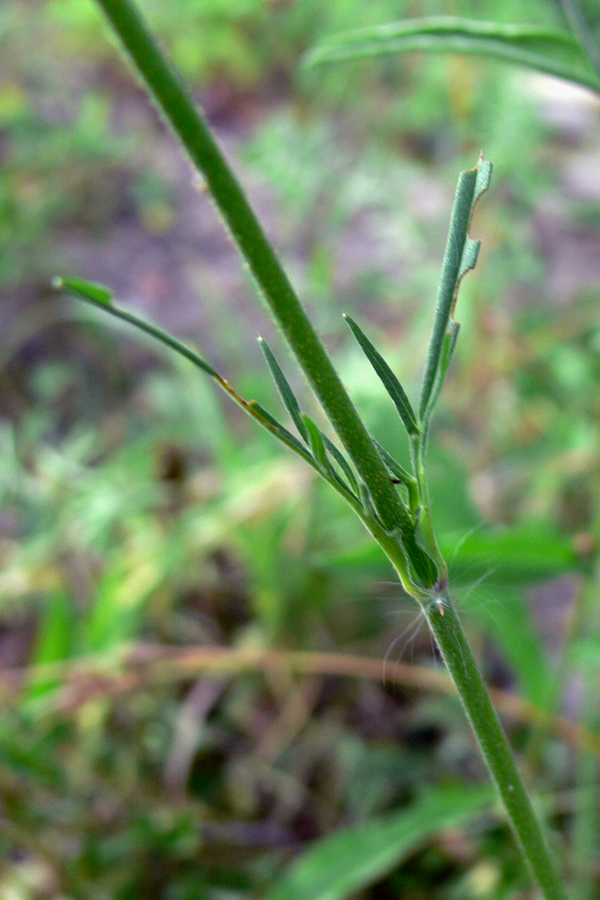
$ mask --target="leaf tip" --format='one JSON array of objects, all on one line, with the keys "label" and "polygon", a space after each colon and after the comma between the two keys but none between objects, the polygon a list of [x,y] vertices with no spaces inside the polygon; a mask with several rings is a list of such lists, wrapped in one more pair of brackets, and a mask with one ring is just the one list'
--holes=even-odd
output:
[{"label": "leaf tip", "polygon": [[103,285],[85,280],[80,278],[65,278],[59,277],[52,280],[53,286],[66,291],[81,299],[103,306],[109,307],[113,305],[113,292]]}]

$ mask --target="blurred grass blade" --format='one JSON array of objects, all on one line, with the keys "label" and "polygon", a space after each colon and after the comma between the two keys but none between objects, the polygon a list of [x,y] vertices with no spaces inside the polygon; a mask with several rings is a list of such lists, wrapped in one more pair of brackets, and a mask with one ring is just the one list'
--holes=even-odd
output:
[{"label": "blurred grass blade", "polygon": [[307,65],[311,65],[412,51],[472,54],[496,59],[529,68],[574,82],[600,93],[600,79],[578,41],[566,32],[550,30],[542,27],[508,24],[443,16],[414,19],[349,31],[336,35],[311,51],[306,60]]},{"label": "blurred grass blade", "polygon": [[302,414],[300,406],[294,393],[269,346],[263,338],[259,338],[259,343],[279,392],[282,399],[300,435],[307,444],[309,443],[307,428],[302,418]]},{"label": "blurred grass blade", "polygon": [[600,48],[595,37],[593,28],[588,20],[587,10],[576,0],[560,0],[562,8],[574,33],[578,38],[596,72],[600,75]]},{"label": "blurred grass blade", "polygon": [[488,187],[491,179],[492,165],[481,157],[477,165],[472,169],[461,172],[458,182],[450,222],[447,242],[442,266],[433,327],[422,385],[419,412],[421,426],[426,432],[433,406],[430,401],[435,388],[438,394],[441,389],[441,375],[444,362],[444,347],[446,351],[446,368],[449,361],[448,348],[452,349],[457,335],[450,330],[450,338],[447,337],[451,317],[453,313],[460,281],[466,271],[475,266],[480,243],[468,237],[468,229],[474,204],[478,198]]},{"label": "blurred grass blade", "polygon": [[56,673],[45,672],[46,665],[67,659],[71,654],[77,629],[75,612],[72,600],[65,592],[60,591],[48,595],[37,628],[37,633],[34,647],[28,663],[29,671],[33,673],[23,695],[23,702],[41,698],[54,689],[59,682]]},{"label": "blurred grass blade", "polygon": [[351,329],[354,336],[367,357],[395,405],[409,435],[419,434],[419,429],[415,415],[409,400],[399,381],[387,363],[351,317],[345,314],[344,318]]},{"label": "blurred grass blade", "polygon": [[379,880],[399,864],[421,844],[442,829],[460,825],[474,814],[489,807],[493,796],[491,790],[478,788],[474,790],[438,790],[416,802],[408,809],[346,829],[319,841],[298,859],[293,862],[273,889],[266,894],[266,900],[344,900]]}]

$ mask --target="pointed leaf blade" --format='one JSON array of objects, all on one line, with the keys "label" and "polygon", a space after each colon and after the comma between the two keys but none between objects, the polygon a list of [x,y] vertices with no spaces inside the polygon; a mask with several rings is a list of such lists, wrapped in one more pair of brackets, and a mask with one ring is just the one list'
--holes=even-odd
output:
[{"label": "pointed leaf blade", "polygon": [[259,338],[259,344],[264,355],[275,383],[285,406],[290,416],[303,440],[308,444],[308,433],[302,417],[301,409],[297,399],[283,372],[269,346],[263,338]]},{"label": "pointed leaf blade", "polygon": [[355,338],[379,377],[395,405],[409,435],[419,434],[419,428],[414,411],[406,394],[395,374],[387,363],[352,318],[345,314],[344,318],[348,324]]}]

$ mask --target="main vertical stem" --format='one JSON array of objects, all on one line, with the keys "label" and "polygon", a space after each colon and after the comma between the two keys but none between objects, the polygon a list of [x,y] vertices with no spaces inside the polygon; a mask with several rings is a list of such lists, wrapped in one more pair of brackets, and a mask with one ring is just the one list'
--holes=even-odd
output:
[{"label": "main vertical stem", "polygon": [[[410,540],[414,527],[380,456],[292,287],[240,185],[225,159],[201,113],[188,95],[177,74],[168,63],[135,7],[129,0],[98,0],[150,93],[197,168],[206,180],[212,196],[236,243],[262,290],[275,319],[281,328],[329,419],[369,490],[378,513],[389,532],[398,529]],[[416,545],[415,556],[423,552]]]},{"label": "main vertical stem", "polygon": [[458,689],[462,702],[481,748],[487,764],[507,810],[512,827],[532,871],[548,900],[566,900],[567,895],[558,876],[541,828],[534,811],[528,794],[476,663],[454,606],[448,598],[441,598],[442,605],[433,604],[428,611],[428,620],[449,670]]}]

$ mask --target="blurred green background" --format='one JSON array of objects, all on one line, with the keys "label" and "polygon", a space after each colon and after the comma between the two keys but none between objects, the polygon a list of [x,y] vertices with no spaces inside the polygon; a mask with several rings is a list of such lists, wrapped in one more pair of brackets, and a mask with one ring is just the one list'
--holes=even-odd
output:
[{"label": "blurred green background", "polygon": [[[44,898],[239,900],[267,895],[289,863],[339,828],[376,823],[385,812],[415,810],[424,797],[486,781],[483,765],[416,612],[358,521],[301,463],[286,455],[192,370],[50,290],[52,275],[77,275],[109,285],[118,299],[195,344],[244,395],[278,408],[255,337],[278,339],[205,192],[122,60],[92,0],[3,0],[0,14],[0,900]],[[478,267],[463,281],[457,312],[461,336],[430,449],[434,515],[468,631],[488,682],[548,712],[543,724],[525,704],[505,719],[532,784],[543,794],[554,838],[572,872],[585,873],[592,898],[600,883],[592,824],[596,802],[598,740],[586,740],[559,715],[597,729],[597,708],[586,700],[600,664],[597,556],[600,427],[598,289],[600,274],[600,102],[589,93],[529,72],[471,58],[411,54],[311,70],[301,67],[306,51],[339,30],[420,15],[448,14],[567,27],[552,0],[465,2],[322,0],[146,0],[140,3],[215,129],[371,430],[400,459],[408,454],[388,399],[346,332],[341,312],[355,315],[413,394],[420,376],[456,177],[484,151],[495,166],[492,187],[478,206],[471,233],[483,241]],[[527,898],[526,881],[505,826],[488,806],[486,814],[419,841],[350,893],[339,886],[330,898]],[[307,392],[288,355],[279,352],[295,389]]]}]

